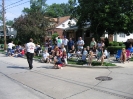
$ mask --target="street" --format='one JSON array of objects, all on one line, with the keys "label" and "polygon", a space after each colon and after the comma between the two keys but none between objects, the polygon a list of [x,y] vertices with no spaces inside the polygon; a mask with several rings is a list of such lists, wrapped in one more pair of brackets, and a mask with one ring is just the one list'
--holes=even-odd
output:
[{"label": "street", "polygon": [[[33,69],[31,70],[28,69],[28,64],[26,59],[22,58],[6,57],[5,55],[1,54],[0,55],[0,99],[133,99],[133,85],[132,87],[133,81],[133,62],[123,64],[121,63],[116,64],[121,66],[121,68],[81,68],[69,67],[65,67],[62,69],[52,69],[53,64],[38,63],[40,62],[34,60],[33,65]],[[99,77],[101,76],[112,77],[112,80],[104,81],[98,80],[94,78]]]}]

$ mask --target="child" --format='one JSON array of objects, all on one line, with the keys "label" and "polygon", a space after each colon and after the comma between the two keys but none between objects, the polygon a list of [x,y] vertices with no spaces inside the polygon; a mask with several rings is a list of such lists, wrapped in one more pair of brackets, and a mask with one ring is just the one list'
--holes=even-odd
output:
[{"label": "child", "polygon": [[126,60],[126,51],[124,47],[122,50],[121,57],[121,61],[124,63]]},{"label": "child", "polygon": [[86,49],[87,48],[84,48],[82,56],[82,60],[85,61],[86,61],[86,56],[87,58],[88,53]]},{"label": "child", "polygon": [[66,66],[67,62],[67,56],[66,51],[63,51],[62,58]]},{"label": "child", "polygon": [[78,58],[78,60],[80,56],[81,58],[81,51],[78,49],[76,53],[76,55]]},{"label": "child", "polygon": [[91,66],[92,62],[93,55],[94,57],[95,55],[92,50],[93,49],[90,49],[88,61],[89,62],[89,66]]}]

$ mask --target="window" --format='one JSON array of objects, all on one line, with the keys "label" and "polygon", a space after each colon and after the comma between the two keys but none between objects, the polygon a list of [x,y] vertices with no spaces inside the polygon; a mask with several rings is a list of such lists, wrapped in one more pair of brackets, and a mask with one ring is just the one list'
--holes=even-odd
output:
[{"label": "window", "polygon": [[52,36],[52,31],[48,31],[48,36]]},{"label": "window", "polygon": [[57,33],[57,31],[54,31],[54,33]]},{"label": "window", "polygon": [[124,33],[120,33],[119,36],[120,37],[125,38],[125,34]]}]

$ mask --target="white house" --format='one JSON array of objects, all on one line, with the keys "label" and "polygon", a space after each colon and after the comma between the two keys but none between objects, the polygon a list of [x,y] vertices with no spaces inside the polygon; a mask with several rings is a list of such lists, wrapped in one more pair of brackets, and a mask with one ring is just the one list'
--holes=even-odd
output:
[{"label": "white house", "polygon": [[76,19],[70,19],[70,16],[63,16],[65,17],[52,18],[50,19],[51,23],[49,27],[50,27],[48,30],[48,34],[46,35],[50,36],[55,33],[57,33],[61,36],[65,35],[63,34],[65,29],[71,26],[75,26],[77,21]]},{"label": "white house", "polygon": [[[122,33],[116,33],[118,34],[114,34],[113,37],[113,41],[122,42],[126,42],[128,38],[129,39],[133,39],[133,33],[131,33],[128,37],[126,34]],[[104,34],[106,35],[104,36],[108,38],[108,34]]]},{"label": "white house", "polygon": [[[16,37],[17,33],[17,31],[15,30],[13,30],[15,29],[10,26],[6,26],[6,35],[11,38],[12,38]],[[0,37],[4,37],[3,27],[1,25],[0,30]]]}]

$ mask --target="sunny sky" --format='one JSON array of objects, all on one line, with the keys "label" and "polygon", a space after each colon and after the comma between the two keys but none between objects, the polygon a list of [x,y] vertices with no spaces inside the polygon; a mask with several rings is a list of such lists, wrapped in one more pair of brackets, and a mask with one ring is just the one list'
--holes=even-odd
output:
[{"label": "sunny sky", "polygon": [[[5,4],[6,14],[6,19],[9,20],[14,20],[12,19],[19,17],[22,13],[22,9],[23,11],[24,7],[29,7],[30,3],[29,1],[31,0],[5,0]],[[50,5],[54,3],[60,4],[61,3],[66,3],[69,1],[67,0],[47,0],[46,3],[46,4]],[[0,6],[2,4],[2,0],[0,0]]]}]

